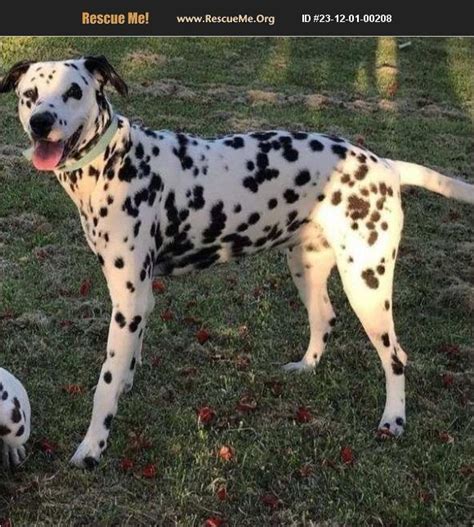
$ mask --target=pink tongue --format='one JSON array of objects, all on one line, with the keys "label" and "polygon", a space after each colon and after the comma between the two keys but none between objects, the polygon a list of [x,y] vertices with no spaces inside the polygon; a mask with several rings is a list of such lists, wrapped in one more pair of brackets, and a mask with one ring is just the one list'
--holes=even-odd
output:
[{"label": "pink tongue", "polygon": [[54,170],[63,156],[64,146],[61,142],[38,141],[34,146],[34,150],[32,160],[36,169],[41,170]]}]

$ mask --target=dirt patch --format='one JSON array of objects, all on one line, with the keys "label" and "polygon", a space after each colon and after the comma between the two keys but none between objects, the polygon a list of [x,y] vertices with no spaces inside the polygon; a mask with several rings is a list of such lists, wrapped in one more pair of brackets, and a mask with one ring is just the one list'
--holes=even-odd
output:
[{"label": "dirt patch", "polygon": [[440,293],[438,297],[440,303],[448,307],[461,305],[470,313],[474,313],[474,287],[467,283],[459,280],[457,283],[443,289]]},{"label": "dirt patch", "polygon": [[162,66],[168,62],[168,58],[164,55],[151,52],[147,51],[135,51],[127,54],[124,59],[126,64],[135,67],[145,66],[149,65]]},{"label": "dirt patch", "polygon": [[42,328],[47,327],[51,323],[51,319],[44,314],[43,312],[39,311],[29,312],[24,313],[14,320],[15,325],[22,327],[35,327]]},{"label": "dirt patch", "polygon": [[229,119],[229,124],[232,130],[234,130],[237,132],[244,132],[258,130],[266,129],[270,128],[267,122],[263,120],[255,118],[245,118],[233,117]]},{"label": "dirt patch", "polygon": [[0,231],[10,232],[13,230],[18,230],[30,232],[48,232],[51,230],[51,226],[44,216],[30,212],[26,212],[16,216],[12,216],[0,218]]},{"label": "dirt patch", "polygon": [[174,80],[165,80],[161,81],[145,81],[140,84],[134,84],[131,91],[148,95],[164,97],[175,97],[179,99],[189,100],[198,99],[198,94],[191,89]]},{"label": "dirt patch", "polygon": [[248,100],[252,105],[267,104],[275,104],[279,102],[281,98],[281,96],[275,92],[258,90],[248,90],[247,95]]}]

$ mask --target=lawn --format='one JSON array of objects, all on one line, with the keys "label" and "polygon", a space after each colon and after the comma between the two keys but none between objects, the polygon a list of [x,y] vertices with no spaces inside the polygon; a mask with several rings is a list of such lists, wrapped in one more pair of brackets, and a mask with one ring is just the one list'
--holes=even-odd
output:
[{"label": "lawn", "polygon": [[[374,434],[384,404],[384,379],[379,360],[345,299],[335,271],[329,287],[339,319],[324,358],[314,374],[284,375],[279,365],[304,354],[309,334],[306,315],[281,254],[274,252],[185,277],[161,280],[156,292],[157,304],[145,338],[143,367],[138,371],[133,391],[122,398],[109,447],[98,469],[90,472],[70,468],[68,460],[86,430],[92,406],[92,394],[105,350],[110,305],[102,273],[82,234],[77,212],[53,176],[35,172],[19,155],[26,142],[17,120],[14,96],[0,98],[0,364],[20,377],[29,391],[33,414],[28,461],[14,473],[0,472],[0,526],[8,519],[15,526],[71,525],[200,526],[209,518],[223,518],[228,526],[465,525],[474,517],[468,487],[474,471],[470,397],[474,351],[474,209],[421,190],[406,189],[403,194],[406,223],[395,279],[394,309],[399,338],[410,359],[407,371],[407,430],[400,440],[379,441]],[[104,53],[130,84],[130,97],[124,101],[110,94],[119,112],[157,128],[179,129],[206,135],[253,129],[282,128],[330,131],[364,143],[380,155],[421,163],[474,182],[473,143],[474,91],[472,39],[411,39],[411,47],[397,48],[404,39],[282,39],[0,38],[0,75],[17,59],[48,59]],[[212,407],[216,417],[207,424],[198,423],[197,410]],[[199,343],[204,330],[210,339]]]}]

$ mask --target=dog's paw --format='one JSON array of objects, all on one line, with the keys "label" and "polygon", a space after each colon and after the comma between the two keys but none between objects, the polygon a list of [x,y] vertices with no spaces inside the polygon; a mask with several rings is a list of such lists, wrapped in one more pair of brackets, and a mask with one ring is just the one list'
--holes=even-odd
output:
[{"label": "dog's paw", "polygon": [[15,447],[11,447],[4,442],[2,446],[2,463],[5,468],[14,467],[18,466],[25,460],[26,456],[25,446]]},{"label": "dog's paw", "polygon": [[405,421],[404,417],[398,416],[399,417],[387,418],[383,417],[380,422],[377,432],[377,436],[381,439],[395,438],[401,436],[404,431]]},{"label": "dog's paw", "polygon": [[298,373],[315,370],[314,369],[316,365],[316,362],[314,362],[310,363],[303,360],[296,362],[290,362],[282,366],[282,369],[286,372],[298,372]]},{"label": "dog's paw", "polygon": [[95,445],[87,439],[84,439],[77,449],[70,461],[71,464],[79,468],[84,468],[90,470],[94,469],[99,463],[100,458],[102,449],[97,441]]}]

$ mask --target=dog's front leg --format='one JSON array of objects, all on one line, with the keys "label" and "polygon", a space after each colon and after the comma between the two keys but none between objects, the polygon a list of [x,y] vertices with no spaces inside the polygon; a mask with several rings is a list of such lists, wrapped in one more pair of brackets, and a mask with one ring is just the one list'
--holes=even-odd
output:
[{"label": "dog's front leg", "polygon": [[111,271],[104,267],[113,307],[108,337],[106,358],[102,366],[100,377],[95,391],[92,418],[86,435],[71,460],[72,464],[81,467],[92,468],[98,464],[101,453],[105,450],[113,419],[116,414],[118,406],[118,400],[122,392],[131,388],[135,368],[139,354],[147,317],[153,308],[153,299],[150,276],[143,277],[143,272],[129,272],[137,267],[128,261],[128,273],[126,265],[121,265],[118,270],[115,266]]}]

